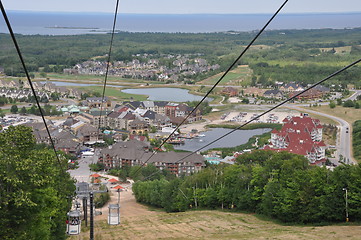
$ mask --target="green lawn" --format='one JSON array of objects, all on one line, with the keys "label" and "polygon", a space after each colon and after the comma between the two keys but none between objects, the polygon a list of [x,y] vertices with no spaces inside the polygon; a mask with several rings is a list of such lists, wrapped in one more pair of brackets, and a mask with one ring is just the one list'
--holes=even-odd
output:
[{"label": "green lawn", "polygon": [[[47,73],[47,78],[52,79],[62,79],[66,80],[85,81],[96,81],[100,83],[104,81],[105,77],[105,76],[84,75],[72,75],[57,73]],[[107,81],[116,82],[129,82],[140,83],[144,83],[145,81],[137,79],[133,79],[123,78],[112,76],[108,76]],[[40,77],[41,76],[37,74],[36,77]]]},{"label": "green lawn", "polygon": [[[239,67],[229,72],[222,80],[220,84],[221,85],[235,85],[246,86],[250,84],[252,74],[252,70],[247,66],[239,66]],[[219,80],[223,73],[221,73],[204,80],[198,83],[201,84],[210,85],[215,83]]]},{"label": "green lawn", "polygon": [[[142,101],[146,100],[148,96],[144,95],[140,95],[130,94],[122,92],[120,88],[117,88],[107,87],[105,91],[105,95],[108,97],[118,100],[131,100]],[[103,90],[103,87],[99,86],[90,86],[88,87],[80,87],[79,89],[86,91],[90,91],[97,92],[101,94],[102,94]]]}]

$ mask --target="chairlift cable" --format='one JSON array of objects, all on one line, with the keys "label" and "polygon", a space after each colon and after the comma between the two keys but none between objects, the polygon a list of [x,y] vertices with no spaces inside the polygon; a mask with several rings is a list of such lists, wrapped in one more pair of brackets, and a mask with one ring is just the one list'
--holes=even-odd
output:
[{"label": "chairlift cable", "polygon": [[118,11],[119,1],[120,0],[117,0],[115,8],[114,18],[113,23],[111,37],[107,60],[106,69],[105,75],[103,88],[102,92],[102,96],[100,106],[100,110],[98,126],[98,133],[97,131],[98,137],[98,141],[99,139],[99,132],[101,123],[101,119],[103,110],[103,104],[105,96],[105,92],[106,88],[108,75],[109,71],[110,61],[113,43],[115,31],[116,24]]},{"label": "chairlift cable", "polygon": [[1,11],[7,26],[13,42],[20,60],[25,73],[29,84],[36,102],[37,106],[38,107],[44,124],[48,135],[58,163],[61,170],[64,175],[65,171],[62,165],[56,150],[54,142],[52,138],[42,109],[40,105],[39,101],[32,83],[31,79],[21,52],[20,48],[18,44],[9,20],[7,16],[6,12],[1,0],[0,1],[0,5]]}]

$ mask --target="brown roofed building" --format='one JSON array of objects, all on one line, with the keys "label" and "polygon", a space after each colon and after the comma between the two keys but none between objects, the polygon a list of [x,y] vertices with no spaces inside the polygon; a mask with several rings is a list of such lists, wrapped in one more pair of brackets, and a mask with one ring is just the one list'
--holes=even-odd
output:
[{"label": "brown roofed building", "polygon": [[226,88],[222,89],[221,93],[222,95],[226,95],[230,97],[235,97],[239,95],[239,91],[236,89],[232,87],[224,87]]}]

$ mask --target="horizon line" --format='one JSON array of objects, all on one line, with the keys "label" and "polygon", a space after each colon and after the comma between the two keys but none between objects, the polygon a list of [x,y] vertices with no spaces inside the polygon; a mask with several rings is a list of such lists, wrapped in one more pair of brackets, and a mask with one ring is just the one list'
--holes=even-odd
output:
[{"label": "horizon line", "polygon": [[[117,14],[136,15],[264,15],[273,14],[271,13],[266,13],[268,12],[260,13],[127,13],[122,12]],[[88,11],[90,12],[68,11],[62,11],[30,10],[8,10],[8,12],[30,13],[48,13],[69,14],[97,14],[112,15],[115,13],[107,12],[94,12]],[[280,15],[318,15],[322,14],[326,15],[343,14],[361,14],[361,11],[349,11],[345,12],[294,12],[280,13]]]}]

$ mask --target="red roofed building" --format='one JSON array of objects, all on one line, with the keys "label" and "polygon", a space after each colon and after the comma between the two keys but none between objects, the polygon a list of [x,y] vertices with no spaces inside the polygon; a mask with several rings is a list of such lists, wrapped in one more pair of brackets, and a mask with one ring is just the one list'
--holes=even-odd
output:
[{"label": "red roofed building", "polygon": [[302,116],[297,116],[283,120],[284,125],[280,131],[274,129],[271,133],[271,144],[264,148],[277,151],[286,151],[297,154],[302,155],[308,158],[310,164],[315,164],[319,165],[324,163],[326,161],[325,154],[325,146],[326,146],[322,140],[322,126],[319,120],[311,118],[305,115],[300,114]]}]

